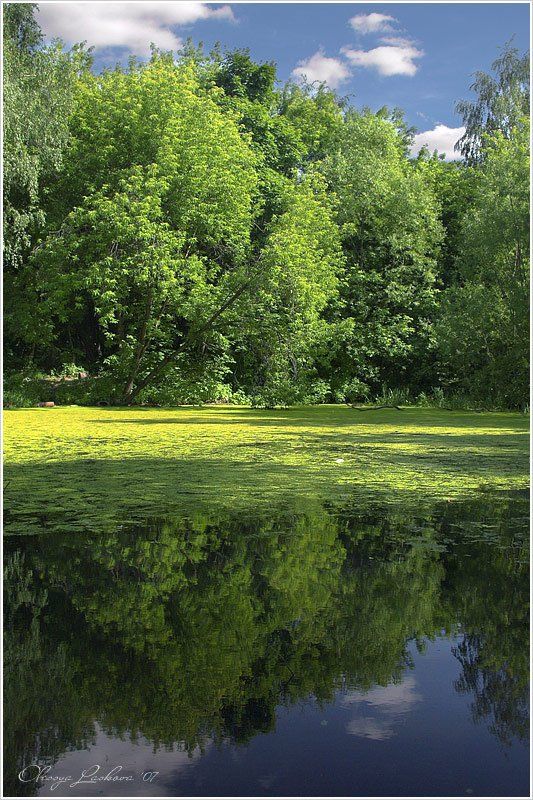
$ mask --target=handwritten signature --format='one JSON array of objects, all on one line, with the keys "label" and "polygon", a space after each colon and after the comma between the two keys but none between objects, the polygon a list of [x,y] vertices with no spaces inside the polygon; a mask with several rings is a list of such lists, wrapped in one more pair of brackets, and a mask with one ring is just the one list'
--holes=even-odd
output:
[{"label": "handwritten signature", "polygon": [[[52,766],[48,765],[31,764],[26,766],[19,772],[18,777],[22,783],[30,783],[49,782],[49,787],[52,792],[60,786],[66,786],[73,788],[82,784],[95,784],[101,782],[132,782],[136,780],[136,775],[123,773],[123,766],[117,765],[105,773],[99,764],[95,764],[84,770],[77,779],[70,775],[52,775]],[[152,783],[160,772],[155,771],[146,771],[141,774],[142,782]]]}]

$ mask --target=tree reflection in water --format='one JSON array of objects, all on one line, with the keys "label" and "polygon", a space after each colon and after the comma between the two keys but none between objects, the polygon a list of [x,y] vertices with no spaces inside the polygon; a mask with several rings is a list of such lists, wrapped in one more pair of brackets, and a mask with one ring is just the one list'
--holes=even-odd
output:
[{"label": "tree reflection in water", "polygon": [[314,696],[321,703],[332,701],[338,689],[362,691],[399,681],[410,666],[409,645],[414,641],[419,649],[436,635],[448,634],[462,671],[455,688],[472,696],[472,715],[505,744],[528,735],[528,564],[524,498],[509,496],[475,498],[461,503],[442,503],[423,512],[405,508],[310,508],[237,518],[201,516],[152,522],[141,528],[91,537],[54,535],[11,538],[7,541],[5,565],[5,794],[28,794],[16,777],[23,764],[52,763],[66,750],[86,747],[96,737],[96,724],[110,735],[144,737],[153,743],[192,752],[210,741],[244,743],[276,726],[276,709]]}]

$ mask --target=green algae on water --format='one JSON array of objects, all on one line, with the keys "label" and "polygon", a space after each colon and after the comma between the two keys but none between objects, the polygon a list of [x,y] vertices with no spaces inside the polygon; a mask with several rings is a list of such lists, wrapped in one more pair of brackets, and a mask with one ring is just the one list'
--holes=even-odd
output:
[{"label": "green algae on water", "polygon": [[237,509],[287,504],[304,504],[311,499],[334,504],[362,496],[416,504],[428,498],[456,498],[475,491],[521,489],[528,486],[528,416],[516,413],[447,412],[421,408],[355,410],[348,407],[326,405],[278,410],[261,410],[242,407],[120,408],[61,407],[4,411],[5,532],[25,533],[46,528],[66,530],[105,530],[178,509],[209,507]]}]

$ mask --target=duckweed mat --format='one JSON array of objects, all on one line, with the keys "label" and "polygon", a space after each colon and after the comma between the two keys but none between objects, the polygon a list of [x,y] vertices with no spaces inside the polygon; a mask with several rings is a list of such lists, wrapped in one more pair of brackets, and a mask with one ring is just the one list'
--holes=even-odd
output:
[{"label": "duckweed mat", "polygon": [[481,491],[524,489],[528,484],[528,416],[516,413],[452,412],[421,408],[356,410],[348,407],[326,405],[278,410],[261,410],[242,407],[119,408],[65,407],[4,411],[4,497],[6,533],[26,533],[44,529],[103,531],[180,509],[215,507],[237,510],[292,504],[300,507],[311,499],[334,504],[370,497],[411,504]]}]

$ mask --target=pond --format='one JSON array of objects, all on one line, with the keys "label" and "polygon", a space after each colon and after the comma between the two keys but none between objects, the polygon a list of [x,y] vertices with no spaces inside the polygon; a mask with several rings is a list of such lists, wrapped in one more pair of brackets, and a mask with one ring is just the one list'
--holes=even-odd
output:
[{"label": "pond", "polygon": [[244,511],[203,507],[91,534],[54,530],[5,539],[5,795],[90,796],[230,796],[529,795],[528,503],[525,491],[485,491],[464,498],[407,505],[383,502],[359,493],[339,504],[315,500]]}]

